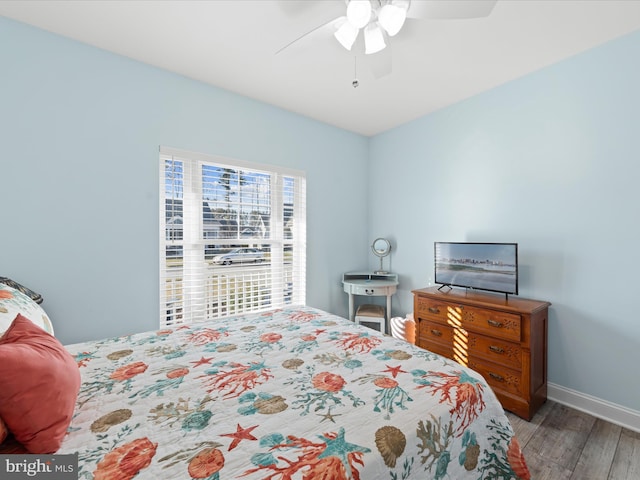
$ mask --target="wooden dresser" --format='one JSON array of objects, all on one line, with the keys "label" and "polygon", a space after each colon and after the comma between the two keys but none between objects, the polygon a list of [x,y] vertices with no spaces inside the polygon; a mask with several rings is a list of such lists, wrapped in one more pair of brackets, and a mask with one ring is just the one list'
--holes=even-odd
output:
[{"label": "wooden dresser", "polygon": [[414,290],[414,318],[416,322],[416,345],[452,359],[481,373],[492,388],[505,409],[529,421],[546,399],[547,395],[547,323],[549,302],[512,297],[506,298],[502,295],[454,289],[439,291],[436,287]]}]

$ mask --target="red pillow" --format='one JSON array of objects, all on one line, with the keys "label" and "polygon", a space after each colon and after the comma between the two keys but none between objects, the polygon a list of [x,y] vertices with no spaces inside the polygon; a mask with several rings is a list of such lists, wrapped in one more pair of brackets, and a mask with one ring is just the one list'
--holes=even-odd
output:
[{"label": "red pillow", "polygon": [[31,453],[53,453],[59,449],[73,414],[80,385],[80,375],[76,362],[58,340],[23,316],[18,314],[8,329],[0,339],[0,416],[13,436]]}]

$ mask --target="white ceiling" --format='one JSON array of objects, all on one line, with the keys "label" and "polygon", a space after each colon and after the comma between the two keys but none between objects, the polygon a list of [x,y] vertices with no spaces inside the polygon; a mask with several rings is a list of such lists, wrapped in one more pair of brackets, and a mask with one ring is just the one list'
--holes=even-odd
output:
[{"label": "white ceiling", "polygon": [[[300,36],[345,12],[344,0],[101,1],[5,1],[0,1],[0,15],[14,19],[153,65],[367,136],[376,134],[484,91],[640,28],[640,0],[499,0],[489,17],[469,20],[412,20],[389,42],[393,60],[393,73],[377,80],[372,76],[364,53],[344,51],[327,29],[320,29],[276,55],[278,50]],[[356,64],[359,88],[351,87]]]}]

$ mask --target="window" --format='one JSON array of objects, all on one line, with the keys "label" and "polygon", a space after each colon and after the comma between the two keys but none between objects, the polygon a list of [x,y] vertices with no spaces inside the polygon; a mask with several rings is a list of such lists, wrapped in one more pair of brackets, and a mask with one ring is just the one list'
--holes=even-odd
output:
[{"label": "window", "polygon": [[306,181],[303,173],[278,167],[266,166],[161,147],[160,152],[160,323],[161,327],[278,308],[288,304],[305,305],[306,271]]}]

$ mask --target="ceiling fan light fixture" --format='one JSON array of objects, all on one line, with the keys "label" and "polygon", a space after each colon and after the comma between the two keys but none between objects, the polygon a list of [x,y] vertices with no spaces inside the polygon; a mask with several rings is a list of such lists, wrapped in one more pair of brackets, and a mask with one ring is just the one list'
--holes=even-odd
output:
[{"label": "ceiling fan light fixture", "polygon": [[355,27],[359,29],[368,24],[371,18],[372,10],[370,0],[350,0],[347,6],[347,12],[346,12],[348,21]]},{"label": "ceiling fan light fixture", "polygon": [[401,29],[406,19],[407,10],[406,9],[394,4],[389,3],[382,6],[378,14],[378,20],[380,24],[390,36],[395,36]]},{"label": "ceiling fan light fixture", "polygon": [[354,26],[345,18],[341,25],[338,29],[334,34],[334,36],[345,49],[350,50],[355,42],[356,39],[359,32],[359,29]]},{"label": "ceiling fan light fixture", "polygon": [[373,54],[383,50],[386,46],[382,29],[376,22],[371,24],[367,25],[364,31],[365,45],[365,54]]}]

